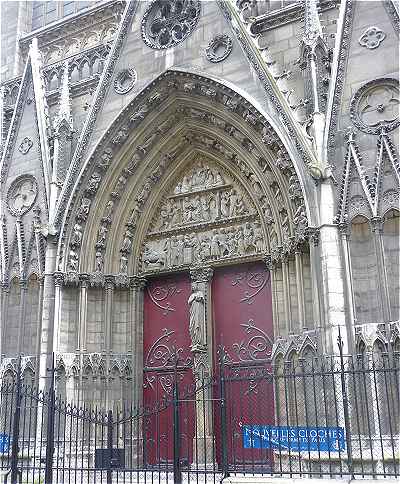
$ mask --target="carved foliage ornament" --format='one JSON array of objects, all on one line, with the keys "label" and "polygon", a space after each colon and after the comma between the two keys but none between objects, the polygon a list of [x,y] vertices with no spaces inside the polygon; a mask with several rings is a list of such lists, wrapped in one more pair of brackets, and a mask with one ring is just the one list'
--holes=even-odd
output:
[{"label": "carved foliage ornament", "polygon": [[211,62],[216,63],[220,62],[224,60],[229,56],[232,51],[233,43],[230,37],[225,34],[221,34],[223,35],[218,35],[213,38],[209,43],[206,49],[206,55],[207,59]]},{"label": "carved foliage ornament", "polygon": [[16,178],[12,183],[7,193],[7,205],[10,213],[16,216],[20,216],[32,208],[37,196],[38,190],[36,179],[31,175],[23,175]]},{"label": "carved foliage ornament", "polygon": [[399,118],[399,84],[398,80],[391,78],[380,78],[371,81],[365,84],[356,92],[351,101],[350,110],[350,116],[355,126],[362,131],[371,134],[378,134],[383,130],[387,132],[391,131],[398,127],[400,123]]},{"label": "carved foliage ornament", "polygon": [[359,44],[362,46],[367,48],[371,50],[376,49],[386,37],[386,34],[382,30],[377,27],[370,27],[362,33],[359,39]]},{"label": "carved foliage ornament", "polygon": [[114,81],[114,88],[115,92],[122,95],[127,93],[132,90],[137,80],[137,74],[134,68],[128,68],[124,69],[118,73]]},{"label": "carved foliage ornament", "polygon": [[200,14],[200,2],[197,0],[153,0],[143,16],[141,28],[142,36],[145,43],[150,47],[156,49],[165,49],[173,46],[186,39],[194,29],[198,21]]}]

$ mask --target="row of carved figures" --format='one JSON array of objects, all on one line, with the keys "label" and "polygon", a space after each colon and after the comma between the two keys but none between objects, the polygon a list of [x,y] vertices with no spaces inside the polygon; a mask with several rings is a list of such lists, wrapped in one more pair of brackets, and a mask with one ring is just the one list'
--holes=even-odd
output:
[{"label": "row of carved figures", "polygon": [[178,227],[181,225],[196,223],[205,223],[236,216],[247,215],[248,209],[244,200],[243,196],[234,189],[230,189],[222,192],[210,193],[176,199],[167,199],[162,206],[160,210],[160,217],[156,227],[159,230],[163,230]]},{"label": "row of carved figures", "polygon": [[261,253],[264,249],[264,237],[262,228],[259,222],[255,223],[248,222],[240,226],[216,229],[202,234],[191,234],[174,236],[160,241],[147,243],[144,250],[143,257],[143,262],[146,269],[158,269],[162,268],[175,267],[196,262],[202,262],[210,260],[248,255],[256,253]]}]

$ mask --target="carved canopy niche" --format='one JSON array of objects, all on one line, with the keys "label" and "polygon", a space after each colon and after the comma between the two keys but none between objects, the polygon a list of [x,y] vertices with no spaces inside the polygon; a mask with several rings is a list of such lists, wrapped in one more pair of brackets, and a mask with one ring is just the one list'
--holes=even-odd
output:
[{"label": "carved canopy niche", "polygon": [[232,260],[253,257],[264,252],[265,248],[263,229],[254,204],[243,186],[222,168],[203,155],[198,154],[192,162],[184,167],[184,172],[174,179],[158,205],[146,236],[143,248],[141,268],[143,272],[149,272],[179,268],[195,264]]}]

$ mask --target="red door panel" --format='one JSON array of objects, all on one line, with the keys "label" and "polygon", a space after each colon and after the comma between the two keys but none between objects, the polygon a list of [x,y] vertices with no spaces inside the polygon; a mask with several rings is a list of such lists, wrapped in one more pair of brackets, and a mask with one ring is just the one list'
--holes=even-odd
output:
[{"label": "red door panel", "polygon": [[[228,459],[229,463],[246,467],[248,462],[264,465],[271,465],[271,451],[243,448],[242,425],[273,424],[274,413],[273,402],[273,386],[267,377],[273,340],[273,326],[270,274],[262,262],[223,268],[215,271],[212,286],[215,351],[224,352],[224,371],[227,406],[227,425]],[[220,416],[216,411],[215,420],[216,448],[220,450]],[[218,374],[220,370],[217,364],[214,371]],[[218,361],[217,354],[214,362]]]},{"label": "red door panel", "polygon": [[[187,301],[191,292],[190,279],[185,273],[151,280],[146,287],[144,298],[144,326],[143,347],[144,353],[143,398],[145,407],[148,408],[148,416],[144,422],[143,434],[145,463],[150,464],[170,463],[173,459],[173,430],[172,426],[173,412],[171,404],[164,410],[152,413],[150,409],[163,400],[172,400],[174,377],[174,360],[176,355],[180,358],[177,365],[181,367],[188,363],[190,356],[189,314]],[[182,460],[191,462],[192,441],[194,433],[194,409],[181,413],[182,417],[180,428],[185,430],[182,433]],[[183,389],[193,381],[191,369],[181,369],[178,372],[179,387]]]}]

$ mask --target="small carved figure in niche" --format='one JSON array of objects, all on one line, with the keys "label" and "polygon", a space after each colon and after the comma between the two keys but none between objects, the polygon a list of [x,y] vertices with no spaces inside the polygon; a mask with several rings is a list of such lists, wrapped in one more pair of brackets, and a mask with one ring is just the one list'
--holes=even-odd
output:
[{"label": "small carved figure in niche", "polygon": [[162,252],[163,250],[163,259],[165,267],[171,267],[171,240],[172,239],[168,238],[163,241]]},{"label": "small carved figure in niche", "polygon": [[151,185],[149,181],[146,181],[141,191],[138,196],[137,195],[136,201],[141,205],[146,201],[150,193],[151,189]]},{"label": "small carved figure in niche", "polygon": [[120,259],[120,263],[119,272],[121,274],[127,274],[128,270],[128,258],[124,255],[122,255]]},{"label": "small carved figure in niche", "polygon": [[244,227],[243,231],[244,241],[244,249],[246,253],[251,252],[252,252],[257,249],[256,248],[254,241],[254,231],[249,222],[247,222]]},{"label": "small carved figure in niche", "polygon": [[82,226],[79,224],[77,223],[74,225],[73,232],[71,239],[71,246],[80,246],[82,239],[82,234],[83,236],[82,230]]},{"label": "small carved figure in niche", "polygon": [[220,253],[222,257],[230,255],[230,253],[227,238],[227,233],[224,228],[221,228],[220,231],[218,239]]},{"label": "small carved figure in niche", "polygon": [[243,255],[245,253],[244,242],[244,238],[242,228],[238,228],[235,235],[236,241],[237,252],[239,255]]},{"label": "small carved figure in niche", "polygon": [[89,213],[89,211],[91,203],[91,199],[84,197],[83,197],[81,201],[81,204],[77,212],[77,219],[84,221],[86,220]]},{"label": "small carved figure in niche", "polygon": [[131,174],[133,174],[137,166],[141,159],[140,155],[136,153],[132,156],[132,158],[126,168],[126,170]]},{"label": "small carved figure in niche", "polygon": [[96,244],[96,245],[100,246],[104,246],[105,245],[106,237],[108,230],[108,228],[104,225],[99,226],[98,237]]},{"label": "small carved figure in niche", "polygon": [[181,193],[186,193],[190,191],[191,191],[191,181],[190,176],[186,175],[185,175],[182,181],[181,188]]},{"label": "small carved figure in niche", "polygon": [[109,166],[111,162],[112,158],[112,151],[109,149],[108,149],[104,151],[100,158],[100,159],[97,164],[100,169],[106,170]]},{"label": "small carved figure in niche", "polygon": [[254,227],[254,243],[257,252],[262,252],[263,250],[263,232],[260,224],[258,222]]},{"label": "small carved figure in niche", "polygon": [[231,229],[227,229],[226,233],[227,239],[227,244],[230,256],[231,255],[235,255],[237,251],[237,243],[235,235],[235,229],[233,228]]},{"label": "small carved figure in niche", "polygon": [[212,233],[210,245],[211,255],[212,258],[218,258],[219,256],[219,235],[217,230],[215,228]]},{"label": "small carved figure in niche", "polygon": [[192,202],[193,210],[192,214],[193,218],[193,221],[202,221],[202,209],[200,196],[196,196],[193,200]]},{"label": "small carved figure in niche", "polygon": [[203,195],[200,200],[201,204],[201,217],[203,221],[209,221],[211,218],[211,202],[213,199],[213,195],[207,196],[208,195]]},{"label": "small carved figure in niche", "polygon": [[226,191],[222,193],[221,198],[221,213],[222,217],[227,218],[229,217],[230,213],[230,191]]},{"label": "small carved figure in niche", "polygon": [[126,253],[130,253],[132,245],[132,240],[133,234],[128,230],[126,230],[122,244],[120,251],[121,252]]},{"label": "small carved figure in niche", "polygon": [[105,207],[104,214],[103,213],[104,218],[110,220],[112,215],[113,209],[115,203],[114,201],[110,199],[107,203]]},{"label": "small carved figure in niche", "polygon": [[122,175],[118,178],[118,180],[113,191],[120,194],[122,191],[127,182],[127,178]]},{"label": "small carved figure in niche", "polygon": [[103,270],[104,265],[103,256],[101,251],[96,251],[95,262],[95,272],[102,272]]},{"label": "small carved figure in niche", "polygon": [[145,104],[138,108],[138,110],[133,113],[130,118],[131,123],[135,123],[137,121],[143,120],[145,116],[149,109],[146,104]]},{"label": "small carved figure in niche", "polygon": [[182,189],[182,184],[180,181],[176,186],[174,190],[174,194],[180,194]]},{"label": "small carved figure in niche", "polygon": [[78,256],[77,252],[72,249],[70,249],[69,256],[68,269],[72,272],[77,272],[78,268]]},{"label": "small carved figure in niche", "polygon": [[97,190],[100,184],[101,180],[101,175],[97,172],[95,171],[92,175],[88,182],[87,187],[87,191],[91,193],[95,193]]},{"label": "small carved figure in niche", "polygon": [[271,208],[267,201],[267,198],[264,196],[262,200],[262,202],[261,207],[263,211],[264,219],[267,225],[271,225],[272,224],[274,220]]},{"label": "small carved figure in niche", "polygon": [[186,196],[183,200],[183,223],[189,223],[193,221],[194,221],[194,212],[196,208],[194,201],[187,197]]},{"label": "small carved figure in niche", "polygon": [[239,216],[242,215],[246,214],[248,211],[245,204],[243,196],[239,194],[236,199],[235,202],[235,204],[233,208],[233,215]]},{"label": "small carved figure in niche", "polygon": [[136,228],[137,223],[141,213],[142,213],[142,211],[137,203],[132,210],[128,223],[134,228]]},{"label": "small carved figure in niche", "polygon": [[190,318],[189,321],[189,330],[192,344],[191,347],[192,352],[202,351],[206,348],[205,319],[205,300],[203,292],[199,290],[198,284],[194,283],[192,285],[192,293],[188,300]]},{"label": "small carved figure in niche", "polygon": [[173,208],[171,222],[171,227],[179,226],[182,222],[182,213],[180,201],[175,201],[173,204]]},{"label": "small carved figure in niche", "polygon": [[201,239],[200,246],[200,260],[209,260],[211,257],[211,249],[210,238],[206,235],[208,234],[204,234]]}]

